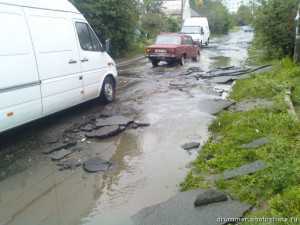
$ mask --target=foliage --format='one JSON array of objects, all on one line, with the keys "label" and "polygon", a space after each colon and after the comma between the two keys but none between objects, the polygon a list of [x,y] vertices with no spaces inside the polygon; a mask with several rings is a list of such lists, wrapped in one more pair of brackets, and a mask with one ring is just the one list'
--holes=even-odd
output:
[{"label": "foliage", "polygon": [[178,19],[169,16],[169,17],[162,14],[154,14],[150,13],[143,16],[142,15],[141,22],[141,29],[143,34],[148,38],[153,38],[158,34],[161,32],[178,32],[180,29],[180,24],[178,20]]},{"label": "foliage", "polygon": [[190,0],[190,5],[193,7],[197,8],[201,8],[203,6],[204,2],[203,0]]},{"label": "foliage", "polygon": [[236,24],[240,26],[248,25],[252,24],[253,16],[252,17],[252,12],[250,7],[245,5],[241,5],[238,10],[235,16]]},{"label": "foliage", "polygon": [[232,26],[232,17],[228,10],[220,1],[206,0],[205,0],[202,6],[197,8],[197,11],[201,14],[199,15],[204,16],[208,18],[210,28],[212,33],[217,34],[227,34]]},{"label": "foliage", "polygon": [[295,28],[295,24],[294,20],[298,4],[298,0],[262,0],[261,5],[257,8],[255,17],[254,21],[254,25],[256,32],[256,39],[255,44],[259,49],[263,49],[266,58],[280,58],[284,56],[292,56],[294,48]]},{"label": "foliage", "polygon": [[170,17],[165,17],[164,22],[165,20],[164,25],[164,30],[167,32],[179,32],[180,30],[180,22],[178,18],[173,17],[169,16]]},{"label": "foliage", "polygon": [[279,194],[274,197],[270,200],[271,213],[278,216],[285,217],[290,217],[291,215],[295,216],[300,215],[300,186],[296,186],[286,190],[283,194]]},{"label": "foliage", "polygon": [[86,1],[78,0],[73,0],[74,5],[80,10],[91,24],[95,31],[102,41],[109,38],[112,42],[112,51],[113,55],[119,55],[125,52],[130,46],[135,37],[138,24],[139,12],[138,6],[139,0],[84,0]]},{"label": "foliage", "polygon": [[[183,190],[187,190],[207,186],[220,188],[225,190],[235,198],[254,204],[259,210],[248,216],[273,217],[300,217],[300,204],[299,199],[300,191],[300,122],[293,119],[289,114],[284,99],[285,92],[287,87],[298,88],[300,85],[300,68],[292,63],[290,59],[285,59],[274,65],[272,71],[257,75],[245,80],[238,81],[233,90],[231,96],[234,100],[239,101],[255,98],[260,98],[267,99],[273,102],[273,106],[265,109],[259,108],[244,112],[224,112],[220,114],[215,122],[211,125],[210,129],[214,137],[220,137],[216,142],[216,138],[211,138],[201,151],[198,157],[193,164],[192,170],[187,177],[181,186]],[[205,177],[223,172],[225,170],[234,168],[256,160],[264,160],[269,168],[251,175],[242,176],[229,180],[220,180],[216,184],[205,182]],[[245,149],[240,146],[260,137],[267,137],[271,142],[256,149]],[[300,104],[300,91],[293,92],[293,99],[297,99],[296,104]],[[252,223],[242,223],[249,225]]]},{"label": "foliage", "polygon": [[147,38],[154,38],[162,29],[164,25],[163,22],[163,15],[159,13],[147,13],[141,17],[141,30],[143,35]]},{"label": "foliage", "polygon": [[152,13],[150,14],[157,13],[161,13],[162,1],[150,0],[143,0],[143,5],[142,7],[145,14]]},{"label": "foliage", "polygon": [[75,6],[83,13],[94,29],[102,42],[106,39],[111,39],[112,43],[112,54],[115,56],[128,55],[128,51],[132,51],[136,52],[135,48],[141,49],[141,43],[145,42],[147,39],[155,37],[160,31],[171,32],[175,32],[179,31],[179,21],[173,17],[168,17],[162,13],[161,8],[162,2],[154,0],[146,0],[142,1],[136,0],[72,0]]}]

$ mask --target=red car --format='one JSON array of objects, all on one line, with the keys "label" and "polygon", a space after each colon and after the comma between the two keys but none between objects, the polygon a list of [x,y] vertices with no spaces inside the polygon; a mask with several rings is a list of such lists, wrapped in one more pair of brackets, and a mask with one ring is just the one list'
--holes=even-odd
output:
[{"label": "red car", "polygon": [[181,64],[179,65],[184,65],[185,59],[190,58],[194,61],[199,61],[200,49],[197,43],[194,43],[192,37],[188,35],[183,34],[171,33],[165,33],[157,36],[156,40],[154,45],[148,46],[145,50],[147,56],[151,61],[153,66],[156,67],[160,61],[165,61],[170,64],[175,62]]}]

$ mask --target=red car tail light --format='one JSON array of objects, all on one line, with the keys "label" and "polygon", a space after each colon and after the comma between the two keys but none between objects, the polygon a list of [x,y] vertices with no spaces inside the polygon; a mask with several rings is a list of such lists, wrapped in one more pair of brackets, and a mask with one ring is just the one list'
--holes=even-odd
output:
[{"label": "red car tail light", "polygon": [[151,53],[151,49],[150,48],[146,48],[145,51],[146,55],[147,54]]}]

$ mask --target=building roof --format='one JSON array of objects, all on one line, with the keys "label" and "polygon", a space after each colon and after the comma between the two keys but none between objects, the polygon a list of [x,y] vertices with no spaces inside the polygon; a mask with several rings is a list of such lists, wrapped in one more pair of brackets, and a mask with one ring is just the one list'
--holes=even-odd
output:
[{"label": "building roof", "polygon": [[199,12],[192,8],[191,9],[191,17],[201,17],[201,16]]},{"label": "building roof", "polygon": [[14,5],[28,7],[33,8],[37,8],[51,10],[63,11],[77,13],[81,13],[67,0],[0,0],[0,4]]}]

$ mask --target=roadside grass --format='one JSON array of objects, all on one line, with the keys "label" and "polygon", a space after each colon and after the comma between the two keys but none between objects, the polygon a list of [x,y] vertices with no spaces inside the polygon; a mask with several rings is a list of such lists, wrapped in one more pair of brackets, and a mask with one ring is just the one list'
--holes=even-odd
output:
[{"label": "roadside grass", "polygon": [[[300,68],[292,63],[290,59],[285,59],[274,64],[272,71],[255,75],[248,79],[238,81],[234,87],[231,96],[232,99],[239,102],[244,100],[261,98],[271,100],[274,105],[270,108],[256,108],[250,111],[242,112],[232,112],[226,111],[222,112],[210,127],[212,137],[202,149],[194,163],[192,169],[181,186],[182,191],[199,188],[216,187],[223,190],[228,193],[234,198],[253,204],[257,210],[250,213],[249,217],[298,217],[300,222],[300,122],[295,121],[293,117],[289,115],[284,98],[287,88],[293,88],[292,96],[296,109],[300,109]],[[206,177],[211,175],[220,173],[228,169],[233,169],[256,160],[262,160],[267,163],[268,168],[264,170],[251,175],[241,176],[231,180],[221,180],[214,183],[207,181]],[[263,137],[267,137],[271,142],[257,149],[245,149],[240,146],[256,139]],[[294,224],[296,223],[277,222],[274,224]],[[254,223],[244,222],[243,225],[251,225]],[[219,137],[217,140],[213,137]]]},{"label": "roadside grass", "polygon": [[234,27],[230,28],[229,32],[237,32],[241,30],[241,27],[239,26],[232,26]]},{"label": "roadside grass", "polygon": [[134,42],[129,48],[127,52],[121,56],[119,60],[127,60],[133,58],[137,56],[145,54],[144,53],[145,47],[153,43],[153,40],[151,39],[145,39],[147,40],[142,40]]}]

